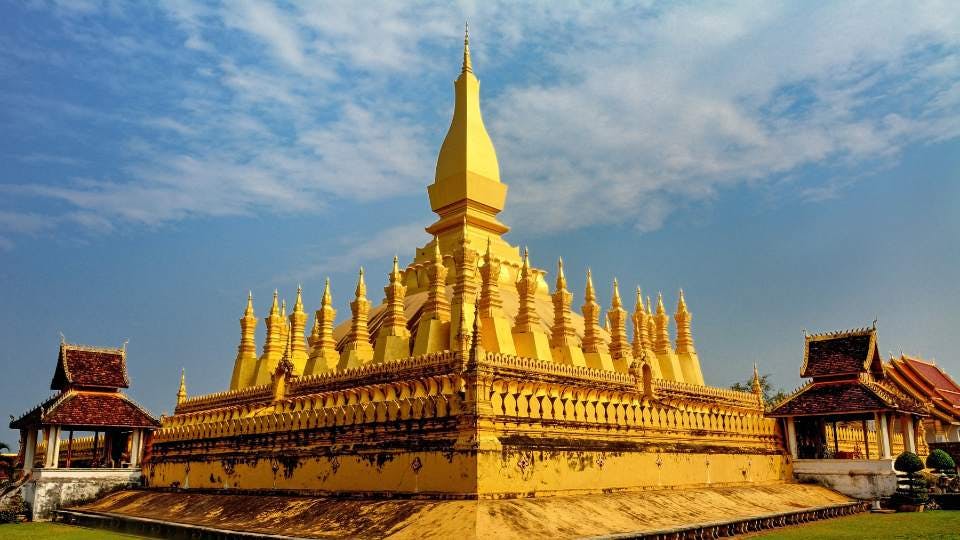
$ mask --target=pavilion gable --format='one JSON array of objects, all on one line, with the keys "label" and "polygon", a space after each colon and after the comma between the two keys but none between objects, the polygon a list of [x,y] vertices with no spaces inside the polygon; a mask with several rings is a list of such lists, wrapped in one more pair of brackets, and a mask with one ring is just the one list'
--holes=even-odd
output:
[{"label": "pavilion gable", "polygon": [[101,348],[61,343],[57,366],[51,384],[51,390],[63,390],[74,387],[119,388],[129,388],[129,380],[126,370],[126,356],[124,348]]},{"label": "pavilion gable", "polygon": [[801,376],[814,378],[856,375],[861,373],[870,372],[882,377],[882,364],[876,346],[876,328],[859,329],[823,334],[807,335],[805,341],[804,360],[801,370]]}]

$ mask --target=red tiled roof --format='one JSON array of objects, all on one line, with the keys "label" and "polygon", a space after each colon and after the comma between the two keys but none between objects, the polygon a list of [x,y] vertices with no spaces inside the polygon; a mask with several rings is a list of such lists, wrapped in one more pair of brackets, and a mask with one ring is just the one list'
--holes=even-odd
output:
[{"label": "red tiled roof", "polygon": [[846,413],[869,412],[894,408],[870,390],[858,382],[845,381],[836,383],[816,383],[806,388],[800,393],[775,407],[768,415],[772,416],[792,416],[838,414]]},{"label": "red tiled roof", "polygon": [[126,396],[119,392],[89,391],[68,390],[49,400],[10,424],[11,429],[16,429],[33,424],[52,425],[66,425],[80,427],[158,427],[159,422]]},{"label": "red tiled roof", "polygon": [[61,344],[57,367],[51,385],[52,390],[62,390],[70,386],[114,388],[128,388],[129,382],[126,371],[124,349],[105,349],[65,344]]},{"label": "red tiled roof", "polygon": [[913,370],[919,375],[946,400],[955,406],[960,406],[960,387],[944,372],[939,367],[934,364],[910,357],[903,356],[902,360]]},{"label": "red tiled roof", "polygon": [[800,373],[802,377],[819,377],[837,375],[845,375],[862,373],[869,370],[876,354],[876,336],[874,328],[828,334],[807,336],[805,346],[804,363]]}]

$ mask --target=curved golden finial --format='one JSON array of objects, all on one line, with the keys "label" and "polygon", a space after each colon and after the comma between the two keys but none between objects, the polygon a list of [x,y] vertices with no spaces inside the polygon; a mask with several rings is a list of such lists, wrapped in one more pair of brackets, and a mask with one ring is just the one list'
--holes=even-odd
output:
[{"label": "curved golden finial", "polygon": [[463,60],[461,73],[473,73],[472,66],[469,48],[469,34],[468,23],[465,21],[464,29],[465,33],[464,38],[464,43]]},{"label": "curved golden finial", "polygon": [[566,289],[566,283],[565,274],[564,274],[562,257],[558,257],[558,267],[556,285],[556,290],[561,291]]},{"label": "curved golden finial", "polygon": [[439,237],[435,235],[434,238],[433,262],[442,262],[442,255],[440,250]]},{"label": "curved golden finial", "polygon": [[273,295],[273,300],[270,312],[269,313],[270,316],[275,316],[279,313],[278,295],[278,291],[279,290],[275,289]]},{"label": "curved golden finial", "polygon": [[396,254],[393,259],[393,265],[392,270],[390,276],[390,282],[393,283],[400,281],[401,275],[399,268],[398,257]]},{"label": "curved golden finial", "polygon": [[185,380],[185,369],[181,367],[181,374],[179,388],[177,394],[177,404],[182,403],[186,399],[187,395]]},{"label": "curved golden finial", "polygon": [[521,275],[522,277],[526,277],[529,272],[529,250],[525,245],[522,258]]},{"label": "curved golden finial", "polygon": [[587,268],[587,277],[585,289],[585,297],[584,297],[586,301],[592,301],[596,298],[593,284],[592,280],[592,276],[591,269]]},{"label": "curved golden finial", "polygon": [[611,302],[611,307],[614,309],[620,308],[622,305],[619,290],[617,277],[614,277],[613,282],[613,294]]},{"label": "curved golden finial", "polygon": [[752,390],[755,395],[762,396],[762,387],[758,370],[758,366],[757,362],[754,362],[753,378],[752,383]]},{"label": "curved golden finial", "polygon": [[244,314],[245,317],[255,317],[253,302],[252,291],[248,291],[248,296],[246,308]]},{"label": "curved golden finial", "polygon": [[281,301],[281,315],[284,319],[287,315],[287,304],[285,298]]},{"label": "curved golden finial", "polygon": [[293,310],[294,313],[303,313],[302,290],[302,285],[298,283],[297,292],[296,298]]},{"label": "curved golden finial", "polygon": [[658,292],[658,297],[657,314],[665,314],[666,312],[663,302],[662,292]]},{"label": "curved golden finial", "polygon": [[635,312],[645,313],[644,308],[643,298],[640,285],[636,286],[636,295]]},{"label": "curved golden finial", "polygon": [[366,293],[366,287],[364,277],[364,270],[362,265],[359,270],[359,275],[357,284],[355,292],[355,296],[358,298],[365,297]]},{"label": "curved golden finial", "polygon": [[321,301],[321,306],[329,306],[332,302],[330,287],[330,278],[326,276],[324,290]]},{"label": "curved golden finial", "polygon": [[679,296],[677,310],[678,313],[686,313],[688,312],[682,287],[679,292]]}]

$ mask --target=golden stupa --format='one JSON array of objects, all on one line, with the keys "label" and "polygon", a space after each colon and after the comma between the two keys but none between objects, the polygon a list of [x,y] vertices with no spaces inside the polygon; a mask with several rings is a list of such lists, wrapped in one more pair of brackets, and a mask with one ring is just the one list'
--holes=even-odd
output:
[{"label": "golden stupa", "polygon": [[309,331],[301,289],[288,316],[275,294],[265,324],[267,337],[258,356],[255,332],[258,325],[251,297],[241,320],[241,339],[228,392],[191,397],[179,393],[175,412],[154,435],[144,470],[149,486],[190,489],[253,490],[474,499],[636,490],[659,487],[721,485],[782,481],[791,475],[774,420],[764,419],[762,395],[705,386],[690,327],[691,316],[681,291],[675,313],[676,339],[671,341],[670,320],[661,295],[652,302],[637,289],[630,313],[614,280],[612,302],[602,317],[590,273],[581,296],[568,291],[562,260],[549,284],[546,271],[533,267],[530,255],[502,238],[509,229],[496,218],[506,203],[507,185],[501,182],[496,153],[480,114],[479,89],[465,38],[462,69],[455,83],[455,108],[428,193],[437,221],[425,228],[433,237],[404,268],[395,260],[384,289],[385,300],[375,308],[368,299],[367,283],[374,281],[360,269],[348,316],[337,326],[329,280]]}]

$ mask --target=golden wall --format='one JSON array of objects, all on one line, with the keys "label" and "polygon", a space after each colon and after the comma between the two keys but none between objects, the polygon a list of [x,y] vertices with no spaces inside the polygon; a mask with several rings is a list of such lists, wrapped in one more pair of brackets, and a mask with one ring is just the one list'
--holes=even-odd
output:
[{"label": "golden wall", "polygon": [[502,497],[644,489],[661,487],[781,481],[792,477],[774,420],[764,418],[762,408],[753,394],[653,379],[646,394],[638,376],[483,352],[473,365],[460,353],[446,352],[327,374],[290,379],[287,395],[276,401],[266,385],[184,401],[155,434],[144,466],[148,484],[159,487],[286,490],[321,493],[413,494],[464,497]]}]

